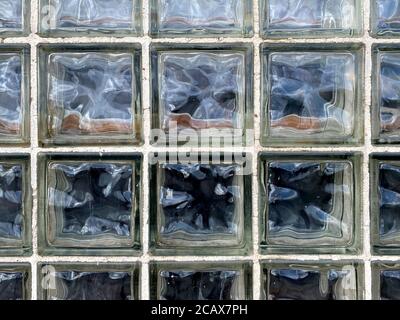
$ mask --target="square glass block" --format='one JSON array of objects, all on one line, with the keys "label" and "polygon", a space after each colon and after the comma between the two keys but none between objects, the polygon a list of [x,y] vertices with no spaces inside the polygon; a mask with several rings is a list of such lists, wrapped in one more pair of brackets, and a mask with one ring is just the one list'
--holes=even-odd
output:
[{"label": "square glass block", "polygon": [[22,36],[28,33],[30,26],[30,0],[0,0],[0,37],[15,36]]},{"label": "square glass block", "polygon": [[374,45],[372,50],[373,54],[373,62],[372,107],[373,105],[372,114],[372,137],[373,143],[379,144],[390,143],[400,143],[400,119],[399,115],[400,107],[400,96],[399,92],[400,88],[400,45]]},{"label": "square glass block", "polygon": [[111,46],[99,45],[41,45],[39,54],[41,71],[40,84],[40,133],[41,143],[45,145],[114,144],[136,144],[141,143],[142,136],[141,99],[141,52],[140,45],[131,44],[112,44]]},{"label": "square glass block", "polygon": [[363,300],[363,265],[356,262],[319,261],[315,262],[293,261],[283,262],[270,261],[262,263],[263,287],[262,297],[267,300]]},{"label": "square glass block", "polygon": [[361,0],[265,0],[261,0],[261,33],[263,37],[285,38],[290,37],[304,37],[308,38],[324,36],[335,37],[340,37],[360,35],[362,30]]},{"label": "square glass block", "polygon": [[266,145],[274,145],[323,144],[327,145],[336,144],[356,144],[361,142],[363,138],[362,86],[363,65],[363,48],[358,45],[326,45],[322,46],[317,44],[299,45],[288,44],[284,45],[265,44],[261,46],[263,59],[262,66],[263,83],[262,96],[263,109],[262,116],[262,129],[261,144]]},{"label": "square glass block", "polygon": [[[0,144],[27,144],[29,140],[29,132],[30,128],[29,124],[30,106],[30,85],[29,81],[30,67],[30,49],[29,45],[0,45]],[[0,13],[1,11],[1,3],[0,5]]]},{"label": "square glass block", "polygon": [[176,45],[172,48],[170,44],[156,44],[151,46],[152,92],[152,128],[155,133],[152,137],[152,143],[175,145],[197,145],[230,146],[238,144],[252,144],[245,130],[253,128],[254,121],[252,113],[252,80],[253,76],[252,55],[252,45],[245,45],[226,44],[220,45],[210,44]]},{"label": "square glass block", "polygon": [[204,262],[194,263],[164,262],[154,263],[150,263],[151,280],[151,293],[150,298],[153,300],[167,300],[171,301],[188,300],[249,300],[252,296],[251,265],[248,263],[206,263]]},{"label": "square glass block", "polygon": [[187,255],[246,254],[250,250],[251,226],[250,228],[251,206],[251,177],[246,171],[242,156],[229,155],[229,159],[217,158],[213,155],[213,159],[208,155],[191,155],[192,159],[186,159],[183,154],[179,154],[178,159],[168,158],[168,154],[158,154],[158,158],[152,158],[151,175],[151,229],[152,251],[158,254],[173,255],[177,253]]},{"label": "square glass block", "polygon": [[95,154],[40,154],[40,176],[43,182],[40,188],[41,235],[40,242],[40,251],[46,254],[79,255],[114,255],[135,254],[140,248],[140,206],[139,202],[141,191],[141,166],[142,156],[138,154],[123,154],[102,156]]},{"label": "square glass block", "polygon": [[104,264],[106,263],[99,264],[81,263],[77,264],[71,263],[58,263],[54,264],[38,264],[38,296],[40,300],[139,300],[139,270],[140,268],[138,264]]},{"label": "square glass block", "polygon": [[398,37],[400,34],[400,0],[371,0],[371,35],[377,37]]},{"label": "square glass block", "polygon": [[29,300],[31,295],[30,293],[31,287],[31,279],[30,270],[31,268],[29,264],[8,264],[0,263],[0,301],[11,300]]},{"label": "square glass block", "polygon": [[130,35],[142,35],[141,5],[142,0],[48,0],[40,0],[40,10],[39,33],[45,36],[73,36],[106,35],[119,36]]},{"label": "square glass block", "polygon": [[0,156],[0,255],[27,255],[31,253],[31,209],[32,205],[31,200],[30,171],[29,160],[29,156],[10,155],[5,156]]},{"label": "square glass block", "polygon": [[260,158],[260,184],[261,231],[262,236],[261,247],[262,251],[273,252],[336,253],[354,253],[359,251],[360,239],[360,182],[361,154],[289,154],[284,155],[261,153]]},{"label": "square glass block", "polygon": [[376,261],[372,263],[372,300],[400,300],[400,264],[396,262],[382,261]]},{"label": "square glass block", "polygon": [[372,245],[375,253],[390,254],[400,254],[400,220],[398,213],[400,206],[400,191],[399,187],[400,179],[400,154],[397,153],[388,155],[376,153],[372,155],[370,160],[371,184],[371,223]]},{"label": "square glass block", "polygon": [[239,36],[251,36],[253,31],[252,26],[253,15],[251,1],[245,0],[151,0],[151,34],[153,37],[172,36],[186,36],[189,34],[196,36],[210,36],[214,35]]}]

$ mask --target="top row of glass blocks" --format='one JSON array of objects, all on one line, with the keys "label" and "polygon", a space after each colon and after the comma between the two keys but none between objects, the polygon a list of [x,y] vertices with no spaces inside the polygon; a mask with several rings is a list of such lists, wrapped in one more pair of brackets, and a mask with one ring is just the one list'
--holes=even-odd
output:
[{"label": "top row of glass blocks", "polygon": [[[358,36],[362,34],[363,27],[362,18],[362,0],[259,0],[261,20],[261,35],[266,38],[336,36]],[[253,36],[253,2],[249,0],[150,0],[150,33],[152,37],[197,36]],[[40,34],[46,36],[66,36],[110,34],[114,36],[131,34],[142,35],[142,0],[40,0],[39,17],[38,25]],[[371,0],[371,35],[378,37],[391,37],[400,36],[400,0]],[[30,12],[29,0],[0,0],[0,36],[15,35],[23,35],[28,33]]]}]

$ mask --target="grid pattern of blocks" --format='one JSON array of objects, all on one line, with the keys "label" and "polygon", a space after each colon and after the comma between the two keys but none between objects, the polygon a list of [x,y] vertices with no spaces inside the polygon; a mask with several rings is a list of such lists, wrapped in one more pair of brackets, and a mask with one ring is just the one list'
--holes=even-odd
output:
[{"label": "grid pattern of blocks", "polygon": [[[295,1],[287,0],[286,14],[279,9],[281,0],[233,1],[228,22],[209,15],[209,20],[198,17],[188,22],[195,1],[175,1],[139,0],[118,0],[116,16],[108,17],[103,2],[90,17],[74,17],[76,1],[42,0],[22,1],[20,8],[8,0],[1,10],[0,76],[13,80],[1,95],[9,108],[0,115],[0,184],[7,192],[0,200],[0,271],[9,281],[0,282],[0,299],[82,299],[81,290],[94,283],[87,298],[96,299],[308,299],[397,299],[400,250],[397,210],[399,203],[399,126],[398,118],[400,49],[398,43],[400,3],[386,9],[383,0],[347,0],[339,6],[307,7],[308,13],[324,12],[310,21],[295,22],[304,18]],[[217,124],[222,128],[241,130],[233,153],[251,155],[252,175],[236,177],[237,166],[197,167],[171,165],[155,160],[159,154],[232,152],[232,147],[216,147],[191,145],[171,146],[153,142],[152,129],[206,131]],[[182,208],[179,203],[171,204],[174,193],[193,203],[210,202],[209,206],[196,208],[208,212],[196,220],[188,209],[179,221],[173,219]],[[204,191],[198,176],[209,181],[211,176],[219,178],[215,188],[218,197]],[[175,86],[167,80],[174,79],[184,88],[190,87],[193,95],[182,100],[182,93],[167,95]],[[89,205],[82,207],[71,200],[80,191]],[[84,84],[77,95],[71,94],[70,87],[77,83]],[[215,114],[204,113],[207,103],[215,108]],[[187,292],[185,283],[196,284],[197,289]],[[226,214],[221,219],[216,206],[223,206]],[[250,139],[242,133],[247,129],[253,130]],[[195,182],[187,187],[181,176]],[[115,215],[112,223],[107,222],[109,212]],[[118,183],[111,182],[117,171]],[[89,64],[92,74],[84,74]],[[101,286],[113,288],[105,293]],[[160,3],[170,3],[160,10]],[[175,230],[182,236],[174,239]],[[211,63],[218,69],[206,68]],[[169,127],[171,119],[177,127]],[[201,83],[204,74],[210,77]]]}]

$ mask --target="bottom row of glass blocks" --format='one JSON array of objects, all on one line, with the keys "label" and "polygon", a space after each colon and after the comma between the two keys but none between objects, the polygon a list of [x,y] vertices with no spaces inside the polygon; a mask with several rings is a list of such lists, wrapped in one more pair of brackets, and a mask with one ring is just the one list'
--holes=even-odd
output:
[{"label": "bottom row of glass blocks", "polygon": [[[300,262],[280,261],[262,261],[261,298],[271,300],[355,300],[364,298],[363,263],[340,261]],[[251,264],[246,262],[204,263],[155,262],[150,264],[150,298],[156,300],[241,300],[252,299],[252,279]],[[57,263],[55,264],[40,264],[38,268],[38,298],[47,300],[140,300],[140,264],[89,264]],[[31,284],[31,273],[29,264],[0,264],[0,300],[13,300],[30,299]],[[400,264],[379,262],[372,264],[372,278],[373,299],[400,299]]]}]

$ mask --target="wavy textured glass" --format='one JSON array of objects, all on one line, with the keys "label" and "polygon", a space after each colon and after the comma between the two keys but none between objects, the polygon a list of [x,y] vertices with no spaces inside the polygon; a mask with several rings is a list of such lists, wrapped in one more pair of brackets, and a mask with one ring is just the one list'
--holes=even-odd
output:
[{"label": "wavy textured glass", "polygon": [[372,6],[372,31],[373,35],[380,36],[397,36],[400,32],[400,0],[371,0]]},{"label": "wavy textured glass", "polygon": [[400,63],[400,53],[392,52],[382,52],[378,54],[378,66],[379,64],[378,75],[379,99],[378,98],[379,120],[379,128],[376,139],[381,142],[396,142],[400,141]]},{"label": "wavy textured glass", "polygon": [[277,269],[271,267],[271,269],[264,269],[264,273],[266,278],[266,298],[269,300],[355,300],[358,298],[357,291],[357,272],[355,267],[351,265],[343,265],[342,269],[337,266],[318,266],[303,266],[294,264]]},{"label": "wavy textured glass", "polygon": [[137,20],[139,16],[136,11],[139,6],[137,0],[42,0],[42,18],[41,31],[53,33],[62,32],[68,32],[72,34],[77,32],[94,33],[98,33],[139,32],[140,24]]},{"label": "wavy textured glass", "polygon": [[9,31],[22,30],[23,26],[23,4],[24,6],[23,0],[2,0],[0,3],[0,32],[5,32]]},{"label": "wavy textured glass", "polygon": [[44,298],[47,300],[133,300],[132,279],[131,274],[126,272],[113,272],[79,271],[71,270],[69,271],[54,271],[49,274],[48,277],[52,283],[53,287],[46,290]]},{"label": "wavy textured glass", "polygon": [[273,161],[267,164],[267,192],[268,199],[266,240],[268,245],[277,246],[298,247],[347,246],[353,239],[354,204],[353,193],[353,175],[351,162],[277,162]]},{"label": "wavy textured glass", "polygon": [[0,138],[5,139],[8,137],[17,137],[22,135],[23,118],[22,105],[22,66],[20,54],[10,53],[0,53]]},{"label": "wavy textured glass", "polygon": [[77,136],[98,136],[105,135],[109,137],[134,134],[134,115],[133,102],[136,98],[135,86],[135,78],[133,74],[133,54],[124,53],[118,54],[88,52],[86,53],[55,53],[50,55],[49,62],[48,96],[49,128],[50,136],[54,138],[61,136],[65,138]]},{"label": "wavy textured glass", "polygon": [[0,301],[5,300],[20,300],[24,299],[24,274],[20,272],[2,272],[0,269]]},{"label": "wavy textured glass", "polygon": [[280,52],[266,55],[264,61],[265,66],[264,79],[264,97],[265,107],[267,111],[266,140],[278,143],[285,141],[294,142],[342,142],[352,138],[355,131],[355,110],[357,103],[355,58],[352,53],[297,52]]},{"label": "wavy textured glass", "polygon": [[151,281],[152,294],[151,299],[176,301],[183,300],[243,300],[248,299],[248,274],[247,265],[234,263],[224,265],[199,263],[195,264],[161,263],[155,263],[151,265],[151,272],[152,276]]},{"label": "wavy textured glass", "polygon": [[198,35],[217,34],[233,34],[231,33],[241,34],[246,33],[247,5],[245,0],[153,0],[152,6],[158,20],[153,22],[152,29],[153,34],[167,34],[184,35],[190,33]]},{"label": "wavy textured glass", "polygon": [[24,221],[23,204],[24,195],[23,192],[23,175],[24,173],[21,165],[14,165],[0,164],[0,249],[2,245],[6,246],[15,245],[18,240],[22,240],[23,236]]},{"label": "wavy textured glass", "polygon": [[400,190],[399,186],[400,178],[400,165],[395,163],[382,163],[379,167],[379,191],[378,200],[380,209],[379,218],[379,240],[380,244],[388,246],[400,246],[400,219],[398,212],[400,208]]},{"label": "wavy textured glass", "polygon": [[319,34],[340,35],[351,35],[358,32],[360,28],[360,21],[359,8],[357,0],[264,0],[262,3],[263,7],[262,12],[264,16],[263,29],[263,34],[269,36],[300,35],[304,37],[315,36]]},{"label": "wavy textured glass", "polygon": [[196,130],[214,128],[243,129],[244,106],[245,102],[244,91],[244,55],[240,53],[216,53],[199,52],[185,53],[171,52],[160,54],[160,74],[161,78],[160,89],[160,121],[163,129],[192,129]]},{"label": "wavy textured glass", "polygon": [[244,216],[243,207],[244,195],[242,178],[236,174],[241,168],[237,165],[222,165],[182,164],[164,164],[159,166],[159,183],[158,234],[158,241],[162,246],[183,247],[193,247],[232,245],[238,245],[243,239],[243,222]]},{"label": "wavy textured glass", "polygon": [[48,233],[49,241],[52,245],[66,247],[99,248],[129,246],[133,244],[133,196],[134,192],[133,169],[131,165],[119,163],[98,163],[51,162],[49,166],[48,181],[48,210]]},{"label": "wavy textured glass", "polygon": [[380,298],[383,300],[400,300],[400,270],[384,270],[380,272],[380,285],[381,283],[380,292]]}]

